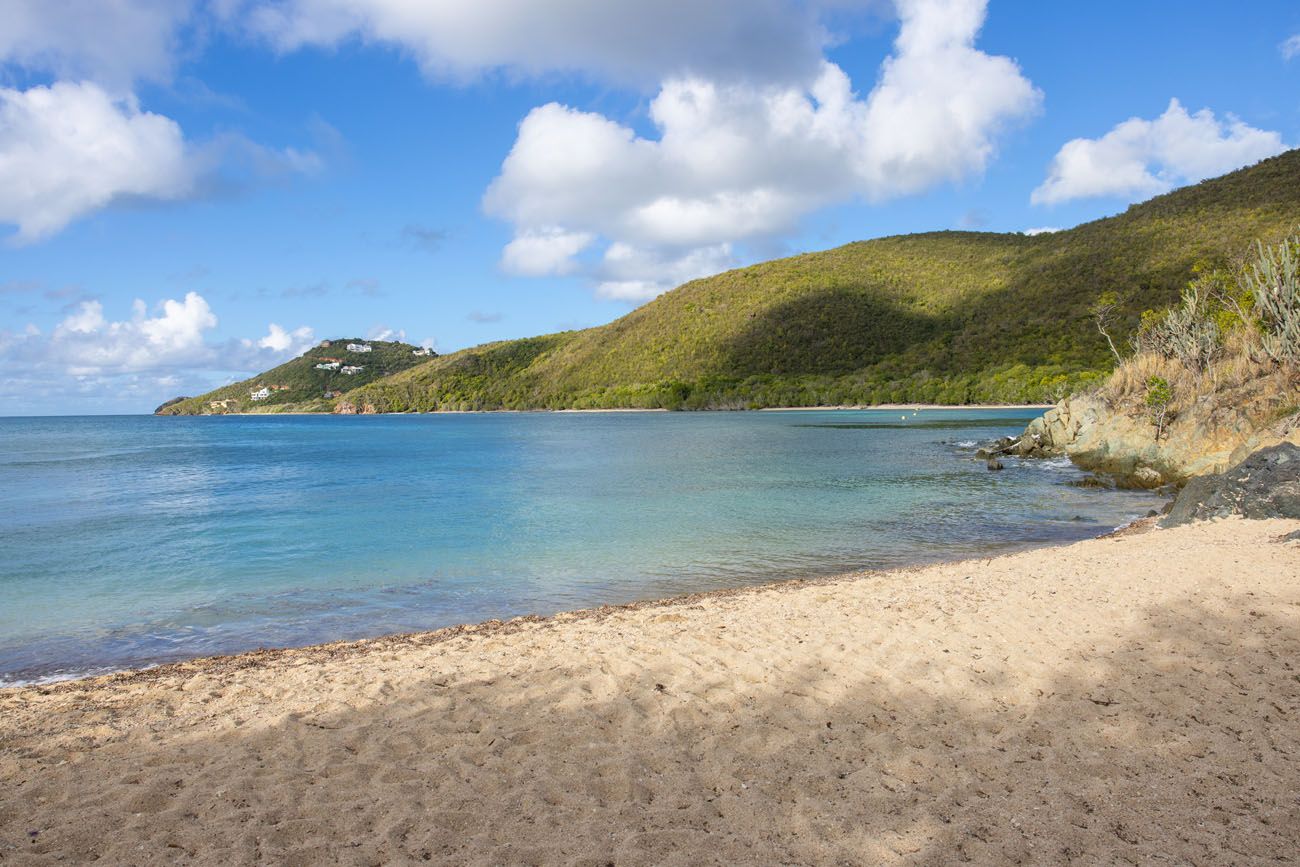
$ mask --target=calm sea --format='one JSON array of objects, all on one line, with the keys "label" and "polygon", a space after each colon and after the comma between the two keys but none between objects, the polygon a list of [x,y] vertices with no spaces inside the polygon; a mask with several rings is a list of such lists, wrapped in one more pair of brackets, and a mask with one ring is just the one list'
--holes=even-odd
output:
[{"label": "calm sea", "polygon": [[271,646],[295,645],[643,599],[706,589],[992,553],[1101,534],[1159,504],[1152,495],[1085,490],[1065,484],[1081,474],[1064,461],[1007,461],[1006,471],[991,474],[972,455],[976,444],[1021,429],[1033,411],[964,411],[739,413],[506,414],[356,417],[97,417],[0,420],[0,685]]}]

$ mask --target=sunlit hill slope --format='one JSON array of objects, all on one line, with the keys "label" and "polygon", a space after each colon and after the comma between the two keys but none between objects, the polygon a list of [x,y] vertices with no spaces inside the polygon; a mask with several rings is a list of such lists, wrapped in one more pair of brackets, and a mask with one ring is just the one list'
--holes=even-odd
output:
[{"label": "sunlit hill slope", "polygon": [[1198,264],[1228,264],[1258,239],[1271,241],[1300,227],[1300,151],[1292,151],[1249,168],[1152,199],[1117,216],[1056,233],[1033,236],[949,231],[877,239],[755,265],[687,283],[605,326],[489,344],[435,358],[352,387],[338,401],[319,399],[302,408],[392,412],[433,410],[634,407],[692,409],[900,402],[1037,402],[1052,399],[1109,373],[1111,358],[1086,311],[1102,291],[1116,291],[1127,299],[1121,332],[1136,326],[1141,310],[1171,305]]}]

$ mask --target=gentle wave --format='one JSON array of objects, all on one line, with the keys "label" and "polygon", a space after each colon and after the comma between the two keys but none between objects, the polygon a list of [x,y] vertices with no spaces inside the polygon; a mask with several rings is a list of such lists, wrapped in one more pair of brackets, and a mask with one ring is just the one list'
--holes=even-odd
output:
[{"label": "gentle wave", "polygon": [[891,412],[512,414],[350,419],[327,417],[0,419],[9,462],[4,468],[8,506],[0,520],[0,684],[37,683],[205,655],[369,636],[535,613],[539,614],[775,580],[975,556],[1099,535],[1162,502],[1152,493],[1082,490],[1064,484],[1083,475],[1066,460],[1007,460],[1007,472],[991,473],[968,452],[975,444],[1022,430],[1030,411],[931,411],[903,425]]}]

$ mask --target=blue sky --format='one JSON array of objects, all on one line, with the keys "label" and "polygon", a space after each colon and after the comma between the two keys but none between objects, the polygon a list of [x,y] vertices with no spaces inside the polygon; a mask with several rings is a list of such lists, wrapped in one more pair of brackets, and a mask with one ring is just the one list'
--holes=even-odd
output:
[{"label": "blue sky", "polygon": [[328,336],[400,334],[445,352],[482,342],[605,323],[683,280],[741,264],[881,235],[946,228],[1010,231],[1067,227],[1115,212],[1164,190],[1242,166],[1300,143],[1300,8],[1293,1],[1047,4],[996,0],[727,0],[638,4],[596,0],[486,0],[473,6],[436,0],[0,0],[0,336],[0,414],[141,412],[178,393],[196,393],[277,363]]}]

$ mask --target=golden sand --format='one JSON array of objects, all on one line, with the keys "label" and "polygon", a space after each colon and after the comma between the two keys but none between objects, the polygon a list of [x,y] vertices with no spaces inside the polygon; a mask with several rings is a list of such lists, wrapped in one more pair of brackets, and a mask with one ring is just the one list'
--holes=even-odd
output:
[{"label": "golden sand", "polygon": [[354,643],[222,658],[55,686],[0,691],[0,863],[211,863],[733,864],[1056,863],[1273,864],[1300,856],[1300,544],[1278,541],[1300,522],[1231,520],[1113,537],[993,559],[696,596],[665,602]]}]

